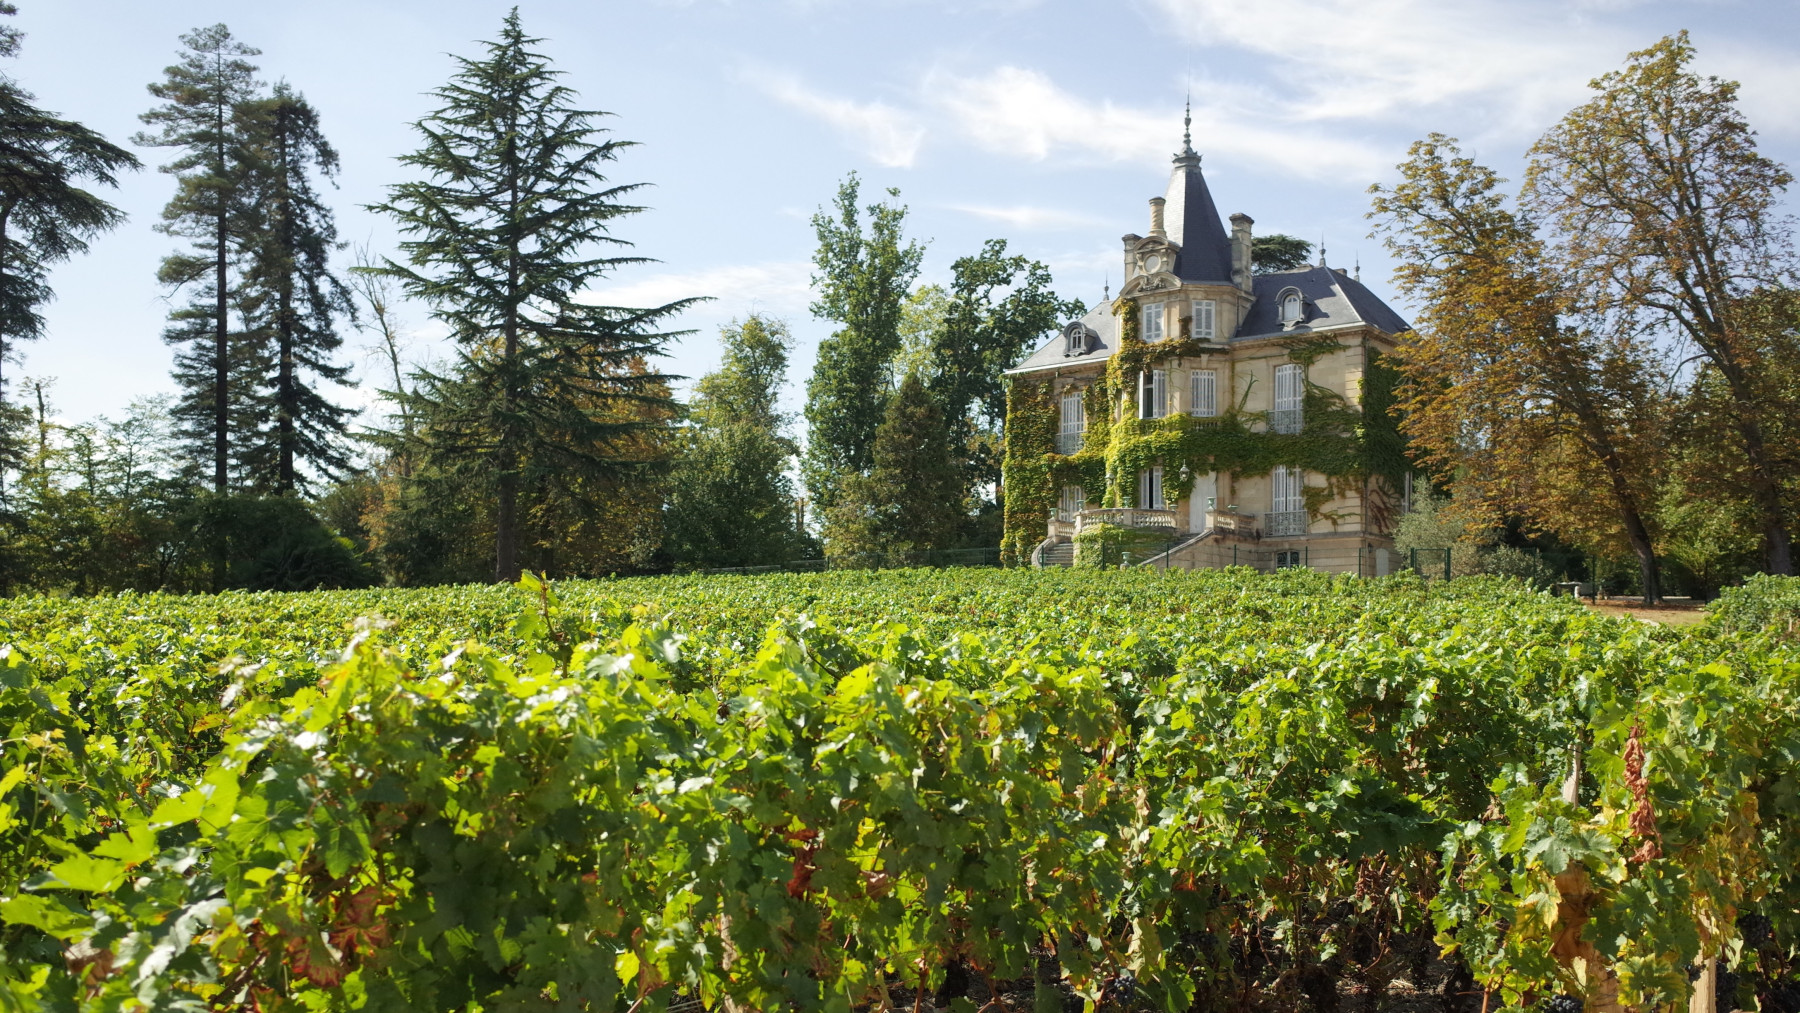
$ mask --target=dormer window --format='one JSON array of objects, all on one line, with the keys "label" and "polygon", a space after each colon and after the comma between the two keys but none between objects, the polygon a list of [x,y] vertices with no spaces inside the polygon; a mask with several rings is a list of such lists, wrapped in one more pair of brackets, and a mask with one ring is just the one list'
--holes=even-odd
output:
[{"label": "dormer window", "polygon": [[1141,333],[1141,339],[1147,343],[1161,342],[1164,337],[1164,305],[1159,302],[1144,304],[1142,308]]},{"label": "dormer window", "polygon": [[1282,325],[1291,326],[1302,321],[1304,314],[1304,305],[1302,297],[1297,290],[1290,289],[1283,292],[1279,298],[1279,318]]},{"label": "dormer window", "polygon": [[1080,320],[1070,324],[1064,329],[1065,349],[1065,356],[1085,355],[1092,349],[1091,340],[1093,334]]}]

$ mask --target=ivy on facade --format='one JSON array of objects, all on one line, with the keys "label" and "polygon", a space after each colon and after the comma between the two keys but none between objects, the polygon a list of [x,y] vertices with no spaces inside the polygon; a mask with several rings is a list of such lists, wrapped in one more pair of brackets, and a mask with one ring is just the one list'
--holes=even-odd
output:
[{"label": "ivy on facade", "polygon": [[[1326,503],[1378,476],[1397,486],[1408,465],[1392,409],[1397,373],[1372,349],[1367,350],[1360,406],[1307,379],[1302,396],[1304,427],[1299,433],[1279,433],[1268,429],[1269,412],[1245,410],[1249,387],[1212,418],[1173,413],[1159,419],[1138,419],[1134,404],[1140,375],[1160,362],[1215,351],[1217,346],[1185,338],[1150,345],[1140,340],[1135,302],[1119,301],[1119,346],[1101,377],[1085,390],[1086,432],[1081,449],[1067,456],[1055,452],[1059,415],[1051,380],[1021,377],[1009,386],[1003,473],[1005,510],[1003,552],[1008,561],[1023,563],[1043,536],[1063,485],[1078,485],[1102,493],[1102,506],[1135,506],[1138,473],[1160,463],[1166,503],[1188,498],[1197,477],[1215,472],[1257,477],[1285,464],[1325,478],[1327,485],[1306,487],[1303,500],[1310,516],[1321,519]],[[1333,336],[1317,336],[1293,341],[1287,348],[1289,360],[1308,367],[1341,347]]]}]

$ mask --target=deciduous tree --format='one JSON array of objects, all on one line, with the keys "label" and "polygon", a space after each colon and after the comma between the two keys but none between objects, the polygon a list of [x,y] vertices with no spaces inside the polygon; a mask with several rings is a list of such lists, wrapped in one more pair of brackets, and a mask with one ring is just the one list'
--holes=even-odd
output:
[{"label": "deciduous tree", "polygon": [[691,411],[693,426],[686,432],[669,483],[664,525],[667,551],[678,565],[697,567],[749,566],[776,563],[795,558],[803,537],[797,526],[794,489],[787,473],[798,449],[784,431],[790,419],[778,407],[779,389],[785,382],[791,339],[784,323],[754,315],[720,330],[725,357],[720,369],[700,379]]},{"label": "deciduous tree", "polygon": [[[960,258],[952,264],[953,279],[938,327],[930,337],[929,369],[923,379],[948,429],[950,455],[963,471],[962,494],[973,498],[997,487],[1004,452],[1001,440],[1006,407],[1004,371],[1017,363],[1050,332],[1086,311],[1081,302],[1060,300],[1051,289],[1051,275],[1044,265],[1019,255],[1008,255],[1005,240],[986,241],[980,254]],[[997,511],[997,499],[985,498],[991,512]]]},{"label": "deciduous tree", "polygon": [[1737,83],[1692,73],[1694,49],[1684,31],[1630,56],[1626,67],[1592,81],[1595,98],[1572,111],[1533,146],[1524,197],[1526,206],[1556,231],[1555,254],[1607,312],[1644,315],[1691,343],[1730,393],[1728,417],[1745,465],[1742,475],[1757,507],[1769,572],[1791,575],[1793,566],[1778,451],[1770,441],[1770,400],[1759,390],[1757,337],[1744,312],[1744,296],[1791,280],[1790,236],[1781,196],[1793,179],[1789,170],[1758,152],[1753,132],[1737,105]]},{"label": "deciduous tree", "polygon": [[1638,558],[1646,598],[1654,602],[1661,593],[1652,511],[1661,455],[1655,358],[1631,315],[1593,306],[1579,282],[1556,271],[1530,221],[1513,210],[1496,173],[1463,155],[1452,138],[1435,135],[1412,146],[1398,186],[1376,188],[1371,216],[1401,262],[1395,279],[1423,307],[1413,330],[1399,337],[1395,360],[1406,379],[1401,391],[1404,429],[1424,463],[1455,483],[1458,505],[1490,511],[1489,522],[1513,515],[1588,549],[1606,550],[1622,540]]},{"label": "deciduous tree", "polygon": [[[908,291],[918,273],[924,248],[902,237],[906,207],[890,201],[860,207],[861,180],[852,172],[840,186],[830,212],[822,210],[811,219],[818,239],[813,283],[818,295],[811,312],[840,326],[820,344],[812,377],[808,382],[805,414],[809,427],[802,472],[813,501],[822,510],[830,510],[847,478],[868,473],[876,430],[885,415],[890,388],[890,364],[900,348],[900,324]],[[890,189],[887,196],[897,199],[899,191]]]}]

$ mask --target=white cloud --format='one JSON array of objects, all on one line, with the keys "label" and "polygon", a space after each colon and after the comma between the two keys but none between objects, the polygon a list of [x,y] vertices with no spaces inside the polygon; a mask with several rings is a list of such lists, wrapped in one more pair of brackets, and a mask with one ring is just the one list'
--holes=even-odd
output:
[{"label": "white cloud", "polygon": [[1350,6],[1331,0],[1260,0],[1252,4],[1226,0],[1154,0],[1179,30],[1200,47],[1227,46],[1273,61],[1280,72],[1269,75],[1290,90],[1280,98],[1293,118],[1317,120],[1416,120],[1420,108],[1474,100],[1487,102],[1504,127],[1536,126],[1582,97],[1585,82],[1599,70],[1616,65],[1628,50],[1649,41],[1630,36],[1577,5],[1488,0],[1371,0]]},{"label": "white cloud", "polygon": [[[1630,52],[1648,47],[1679,23],[1650,28],[1637,12],[1642,0],[1372,0],[1352,5],[1330,0],[1153,0],[1177,30],[1198,47],[1235,49],[1269,62],[1267,78],[1283,87],[1273,110],[1291,120],[1391,122],[1417,126],[1421,110],[1435,107],[1483,124],[1481,133],[1491,136],[1534,136],[1590,95],[1588,81],[1622,65]],[[1800,132],[1800,115],[1790,97],[1800,89],[1800,72],[1788,52],[1739,39],[1714,39],[1697,32],[1700,70],[1744,81],[1743,104],[1754,123],[1785,132]],[[1705,28],[1717,20],[1717,5],[1700,0],[1693,20]]]},{"label": "white cloud", "polygon": [[657,274],[619,285],[608,285],[582,293],[582,302],[635,307],[659,306],[685,298],[710,297],[714,300],[697,308],[706,315],[727,318],[754,312],[765,312],[777,315],[803,313],[811,299],[810,278],[813,265],[799,260],[723,266],[701,271]]},{"label": "white cloud", "polygon": [[[1041,160],[1067,153],[1091,161],[1166,161],[1178,146],[1179,107],[1152,110],[1084,99],[1068,92],[1040,71],[1005,65],[983,76],[960,76],[945,72],[933,73],[925,84],[926,93],[968,140],[991,151]],[[1193,109],[1196,145],[1204,151],[1271,166],[1293,175],[1318,177],[1379,171],[1388,160],[1383,152],[1364,143],[1330,138],[1310,129],[1303,142],[1257,105],[1266,105],[1242,89],[1210,88]]]},{"label": "white cloud", "polygon": [[878,165],[895,168],[910,168],[914,163],[926,130],[914,114],[880,102],[861,103],[821,93],[806,87],[795,75],[773,71],[751,71],[745,75],[750,82],[774,99],[828,124],[844,135]]},{"label": "white cloud", "polygon": [[1105,224],[1105,220],[1092,215],[1058,209],[1023,206],[1004,207],[969,205],[952,205],[949,209],[986,220],[1002,222],[1016,229],[1032,230],[1085,227]]}]

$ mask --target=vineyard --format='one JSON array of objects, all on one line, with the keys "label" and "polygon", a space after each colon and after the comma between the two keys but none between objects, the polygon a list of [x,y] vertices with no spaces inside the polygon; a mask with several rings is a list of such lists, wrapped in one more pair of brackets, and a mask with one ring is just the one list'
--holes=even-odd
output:
[{"label": "vineyard", "polygon": [[0,609],[0,694],[5,761],[0,787],[0,1003],[9,1009],[709,1010],[1180,1011],[1646,1009],[1687,1002],[1699,967],[1714,967],[1719,1009],[1800,1010],[1800,655],[1789,620],[1736,600],[1724,621],[1679,631],[1608,617],[1498,581],[1349,580],[1310,572],[914,571],[652,579],[401,591],[7,600]]}]

